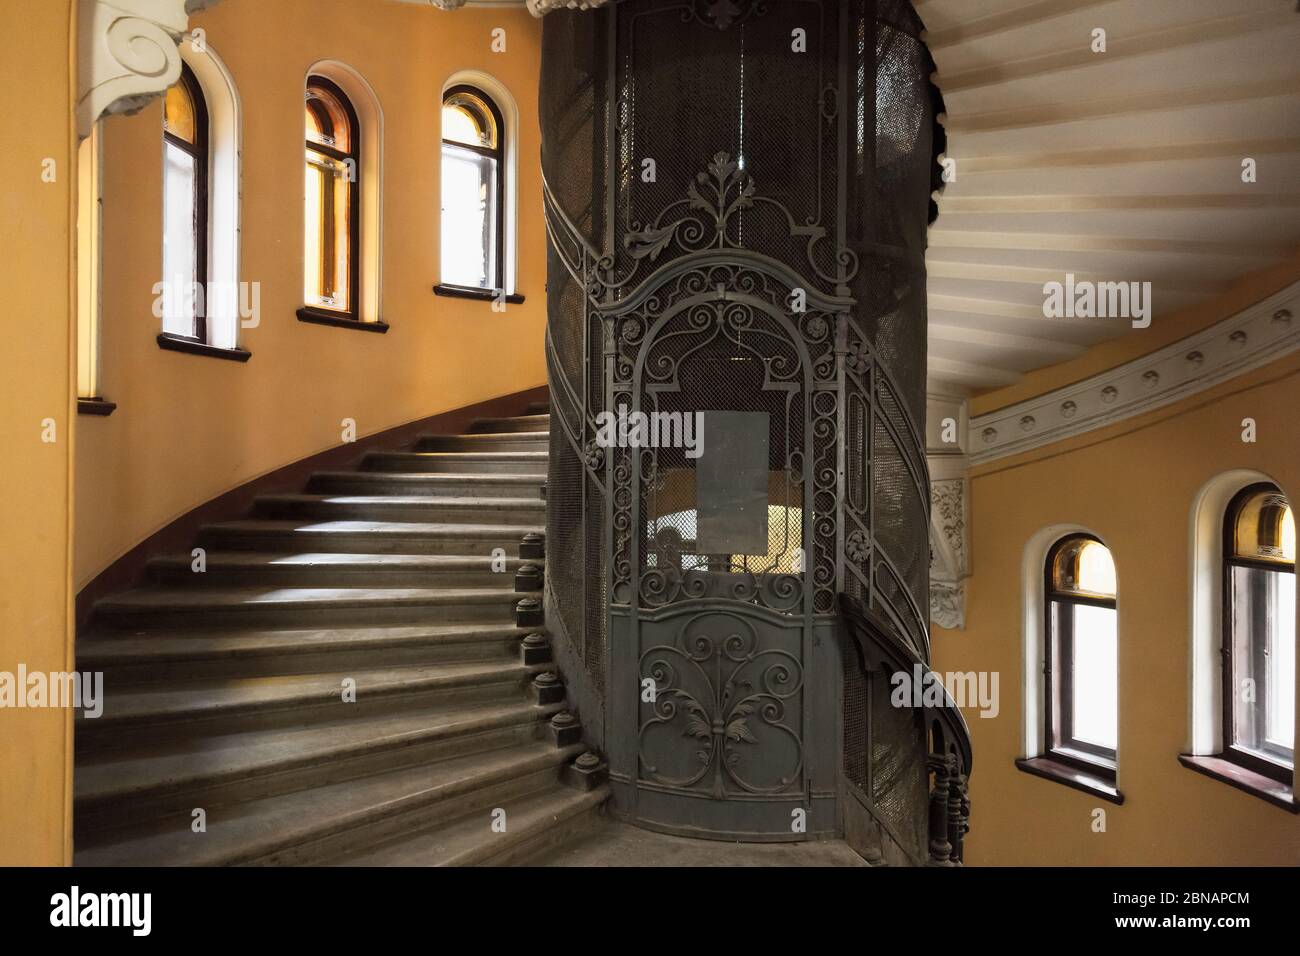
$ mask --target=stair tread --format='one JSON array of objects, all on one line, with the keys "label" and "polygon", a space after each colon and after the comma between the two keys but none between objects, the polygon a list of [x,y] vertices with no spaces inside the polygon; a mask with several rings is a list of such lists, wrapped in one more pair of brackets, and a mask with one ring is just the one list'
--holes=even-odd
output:
[{"label": "stair tread", "polygon": [[256,501],[270,503],[300,503],[354,505],[376,505],[409,506],[431,509],[442,507],[459,507],[544,510],[546,503],[542,498],[519,498],[497,497],[488,499],[466,496],[310,494],[287,494],[259,495]]},{"label": "stair tread", "polygon": [[549,458],[549,450],[542,449],[535,451],[470,451],[448,450],[424,451],[378,451],[368,453],[366,457],[400,457],[434,459],[453,458],[463,458],[467,460],[480,459],[500,459],[543,460]]},{"label": "stair tread", "polygon": [[510,846],[519,844],[583,812],[597,808],[608,799],[608,788],[600,787],[586,792],[557,784],[503,802],[507,827],[504,833],[492,832],[492,817],[487,812],[461,817],[442,826],[407,835],[330,860],[329,865],[360,866],[455,866],[487,861]]},{"label": "stair tread", "polygon": [[470,522],[425,522],[381,521],[358,519],[303,520],[281,519],[243,519],[212,524],[205,527],[204,531],[248,534],[269,533],[356,534],[384,534],[397,536],[448,535],[498,538],[515,533],[521,534],[543,530],[542,525],[507,525]]},{"label": "stair tread", "polygon": [[313,479],[358,480],[367,482],[392,483],[415,480],[430,484],[446,484],[469,481],[477,483],[516,484],[532,485],[545,480],[546,474],[491,473],[487,474],[471,472],[460,473],[454,472],[385,472],[363,471],[323,471],[314,473]]},{"label": "stair tread", "polygon": [[297,587],[251,586],[239,587],[159,585],[142,587],[106,598],[96,604],[98,611],[139,610],[221,610],[234,608],[335,607],[339,608],[415,604],[447,605],[512,603],[520,599],[512,587],[476,588],[428,587]]},{"label": "stair tread", "polygon": [[547,412],[537,414],[503,417],[494,417],[478,419],[473,423],[471,427],[477,427],[483,425],[509,422],[512,423],[519,423],[533,421],[540,423],[549,422],[550,416]]},{"label": "stair tread", "polygon": [[337,704],[344,708],[353,706],[342,699],[342,680],[353,678],[358,702],[371,695],[523,680],[529,676],[552,668],[545,665],[525,665],[517,660],[503,661],[440,662],[427,664],[332,673],[235,678],[211,678],[122,687],[105,705],[103,716],[88,721],[79,710],[76,715],[79,728],[89,723],[103,726],[123,720],[151,720],[168,717],[207,717],[240,710],[256,710],[305,705]]},{"label": "stair tread", "polygon": [[527,440],[544,441],[549,439],[550,432],[546,428],[530,431],[505,432],[430,433],[419,436],[420,441],[426,440],[467,439],[477,441],[484,441],[490,443],[494,441],[523,441]]},{"label": "stair tread", "polygon": [[491,751],[245,802],[207,814],[206,833],[192,833],[190,815],[178,815],[126,833],[111,833],[101,842],[82,840],[74,862],[81,866],[110,865],[212,865],[247,862],[312,839],[340,832],[401,810],[433,805],[441,800],[468,793],[499,780],[510,779],[566,762],[582,750],[581,746],[559,749],[547,740]]},{"label": "stair tread", "polygon": [[[360,569],[370,568],[381,570],[397,568],[434,571],[490,569],[496,559],[489,555],[445,555],[368,553],[364,552],[292,552],[207,550],[205,557],[206,567],[234,567],[252,569],[289,565],[300,567],[323,567],[356,566]],[[189,552],[151,558],[149,565],[190,567],[194,559]],[[507,568],[523,563],[544,564],[543,559],[530,560],[505,557]]]},{"label": "stair tread", "polygon": [[387,625],[347,628],[240,628],[197,631],[160,628],[134,632],[93,630],[77,639],[77,657],[79,666],[166,660],[199,660],[230,656],[234,657],[290,651],[313,652],[373,648],[377,650],[405,643],[453,643],[487,642],[520,638],[534,630],[510,625]]},{"label": "stair tread", "polygon": [[178,789],[341,758],[368,749],[397,747],[434,739],[481,732],[499,727],[534,723],[563,708],[561,704],[538,706],[525,698],[510,701],[423,708],[417,712],[354,716],[293,728],[255,729],[207,735],[192,739],[152,742],[126,750],[84,754],[77,760],[74,797],[82,803],[142,795],[161,788]]}]

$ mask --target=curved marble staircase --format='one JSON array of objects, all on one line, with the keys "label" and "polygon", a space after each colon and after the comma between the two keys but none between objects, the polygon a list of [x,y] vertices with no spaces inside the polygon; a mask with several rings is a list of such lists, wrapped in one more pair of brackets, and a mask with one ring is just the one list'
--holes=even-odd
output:
[{"label": "curved marble staircase", "polygon": [[76,718],[75,860],[78,865],[241,864],[459,864],[520,862],[584,829],[607,798],[598,769],[576,760],[584,749],[541,631],[540,593],[542,567],[548,416],[532,415],[477,422],[466,435],[427,437],[411,451],[369,454],[357,472],[316,473],[303,494],[264,496],[250,518],[206,527],[197,542],[206,566],[199,571],[194,553],[155,558],[150,585],[101,601],[77,646],[78,668],[105,672],[105,708],[99,719]]}]

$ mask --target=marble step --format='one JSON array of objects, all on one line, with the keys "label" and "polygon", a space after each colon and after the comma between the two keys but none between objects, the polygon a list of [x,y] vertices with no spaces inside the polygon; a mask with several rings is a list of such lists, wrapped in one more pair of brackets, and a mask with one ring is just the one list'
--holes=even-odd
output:
[{"label": "marble step", "polygon": [[506,474],[546,475],[549,452],[543,449],[534,451],[493,452],[489,451],[473,452],[371,452],[364,457],[362,469],[367,471],[433,473]]},{"label": "marble step", "polygon": [[230,677],[267,677],[373,668],[378,660],[394,667],[421,664],[485,661],[517,662],[523,637],[535,630],[507,625],[465,624],[461,625],[387,625],[353,628],[172,628],[96,629],[78,638],[76,653],[78,671],[103,671],[114,685],[152,681],[216,679]]},{"label": "marble step", "polygon": [[209,813],[239,802],[365,776],[370,773],[529,743],[546,737],[546,721],[565,706],[561,703],[539,706],[524,698],[477,704],[345,717],[292,728],[248,729],[84,755],[76,763],[74,797],[78,835],[121,827],[202,806]]},{"label": "marble step", "polygon": [[542,500],[546,479],[545,474],[493,475],[454,473],[380,472],[379,471],[318,472],[308,480],[307,492],[315,494],[399,495],[404,496],[420,495],[485,499],[501,498]]},{"label": "marble step", "polygon": [[96,749],[121,749],[156,740],[171,740],[246,729],[294,727],[309,723],[434,706],[532,698],[531,681],[537,674],[554,669],[550,664],[523,665],[518,659],[501,661],[471,661],[266,677],[207,679],[114,685],[105,676],[103,713],[94,719],[77,710],[74,719],[78,753]]},{"label": "marble step", "polygon": [[[502,803],[501,807],[483,808],[436,828],[413,834],[405,834],[384,844],[359,850],[328,861],[332,865],[357,866],[440,866],[507,865],[527,860],[578,836],[597,822],[599,812],[609,795],[607,786],[587,791],[553,785]],[[504,832],[492,828],[492,810],[504,810]]]},{"label": "marble step", "polygon": [[549,444],[549,432],[544,430],[529,432],[474,433],[456,435],[434,435],[422,436],[417,440],[414,450],[420,452],[528,452],[547,451]]},{"label": "marble step", "polygon": [[305,552],[450,555],[465,557],[490,557],[497,548],[504,549],[506,556],[517,556],[521,539],[528,533],[544,533],[544,524],[490,524],[467,522],[366,521],[353,519],[313,521],[309,519],[289,520],[245,519],[208,525],[200,532],[198,545],[209,550],[255,550],[285,552]]},{"label": "marble step", "polygon": [[436,827],[443,822],[462,818],[476,807],[500,803],[544,786],[548,777],[558,780],[564,766],[585,749],[580,745],[558,749],[548,739],[392,771],[248,801],[206,815],[206,832],[193,833],[189,811],[155,820],[125,831],[108,831],[79,840],[73,863],[79,866],[167,865],[310,864],[333,859],[402,834]]},{"label": "marble step", "polygon": [[503,624],[513,621],[515,604],[522,598],[511,585],[492,588],[407,587],[290,587],[256,586],[232,587],[192,585],[186,586],[147,586],[106,598],[95,605],[92,619],[112,627],[149,624],[174,625],[190,622],[216,626],[234,623],[303,625],[409,623],[445,624],[494,622]]},{"label": "marble step", "polygon": [[549,430],[550,418],[549,414],[539,414],[504,418],[487,418],[476,420],[470,427],[470,433],[492,433],[545,431]]},{"label": "marble step", "polygon": [[375,587],[512,587],[516,571],[525,564],[544,566],[544,560],[525,561],[516,557],[504,557],[498,561],[490,556],[431,555],[239,551],[210,551],[204,555],[204,571],[196,571],[193,554],[185,553],[156,557],[147,563],[153,580],[188,585],[234,584],[325,587],[330,586],[368,585]]},{"label": "marble step", "polygon": [[544,524],[546,502],[540,498],[486,498],[415,495],[274,494],[259,496],[254,503],[254,515],[274,519],[312,518],[431,522],[469,522],[485,524]]}]

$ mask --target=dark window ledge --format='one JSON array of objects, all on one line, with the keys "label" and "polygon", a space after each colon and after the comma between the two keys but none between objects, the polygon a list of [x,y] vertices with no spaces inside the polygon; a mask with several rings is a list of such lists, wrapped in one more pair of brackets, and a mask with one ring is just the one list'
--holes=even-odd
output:
[{"label": "dark window ledge", "polygon": [[217,358],[239,362],[246,362],[251,356],[251,352],[241,348],[226,349],[210,345],[196,340],[188,339],[166,333],[160,333],[157,338],[158,345],[164,349],[190,354]]},{"label": "dark window ledge", "polygon": [[296,314],[299,321],[308,323],[324,325],[382,334],[386,333],[391,326],[382,321],[366,322],[315,309],[305,307],[299,309]]},{"label": "dark window ledge", "polygon": [[1122,804],[1124,800],[1123,794],[1117,789],[1114,779],[1100,770],[1088,770],[1045,756],[1016,759],[1016,766],[1024,772],[1063,784],[1074,789],[1096,796],[1111,803]]},{"label": "dark window ledge", "polygon": [[79,396],[77,407],[78,414],[104,417],[109,415],[117,408],[116,403],[110,402],[102,398],[96,397],[87,398]]},{"label": "dark window ledge", "polygon": [[1285,784],[1226,759],[1221,755],[1200,755],[1180,754],[1178,759],[1183,766],[1264,800],[1293,814],[1300,814],[1300,804]]},{"label": "dark window ledge", "polygon": [[[433,290],[436,295],[490,302],[495,301],[498,297],[498,291],[442,284],[434,285]],[[509,304],[522,304],[526,301],[522,294],[514,293],[505,296],[505,302]]]}]

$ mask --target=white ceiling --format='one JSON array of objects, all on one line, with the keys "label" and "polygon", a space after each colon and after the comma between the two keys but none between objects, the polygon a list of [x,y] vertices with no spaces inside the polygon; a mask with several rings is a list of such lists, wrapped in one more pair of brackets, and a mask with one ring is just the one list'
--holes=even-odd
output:
[{"label": "white ceiling", "polygon": [[[1045,319],[1042,284],[1065,278],[1153,282],[1153,322],[1220,292],[1233,279],[1295,255],[1300,245],[1300,15],[1293,0],[916,0],[946,105],[947,156],[956,161],[956,175],[939,198],[939,218],[930,231],[928,256],[930,390],[957,394],[1012,384],[1026,371],[1078,356],[1091,344],[1135,331],[1122,319]],[[1242,183],[1242,158],[1258,160],[1258,183]],[[1107,53],[1091,52],[1093,29],[1107,31]]]}]

